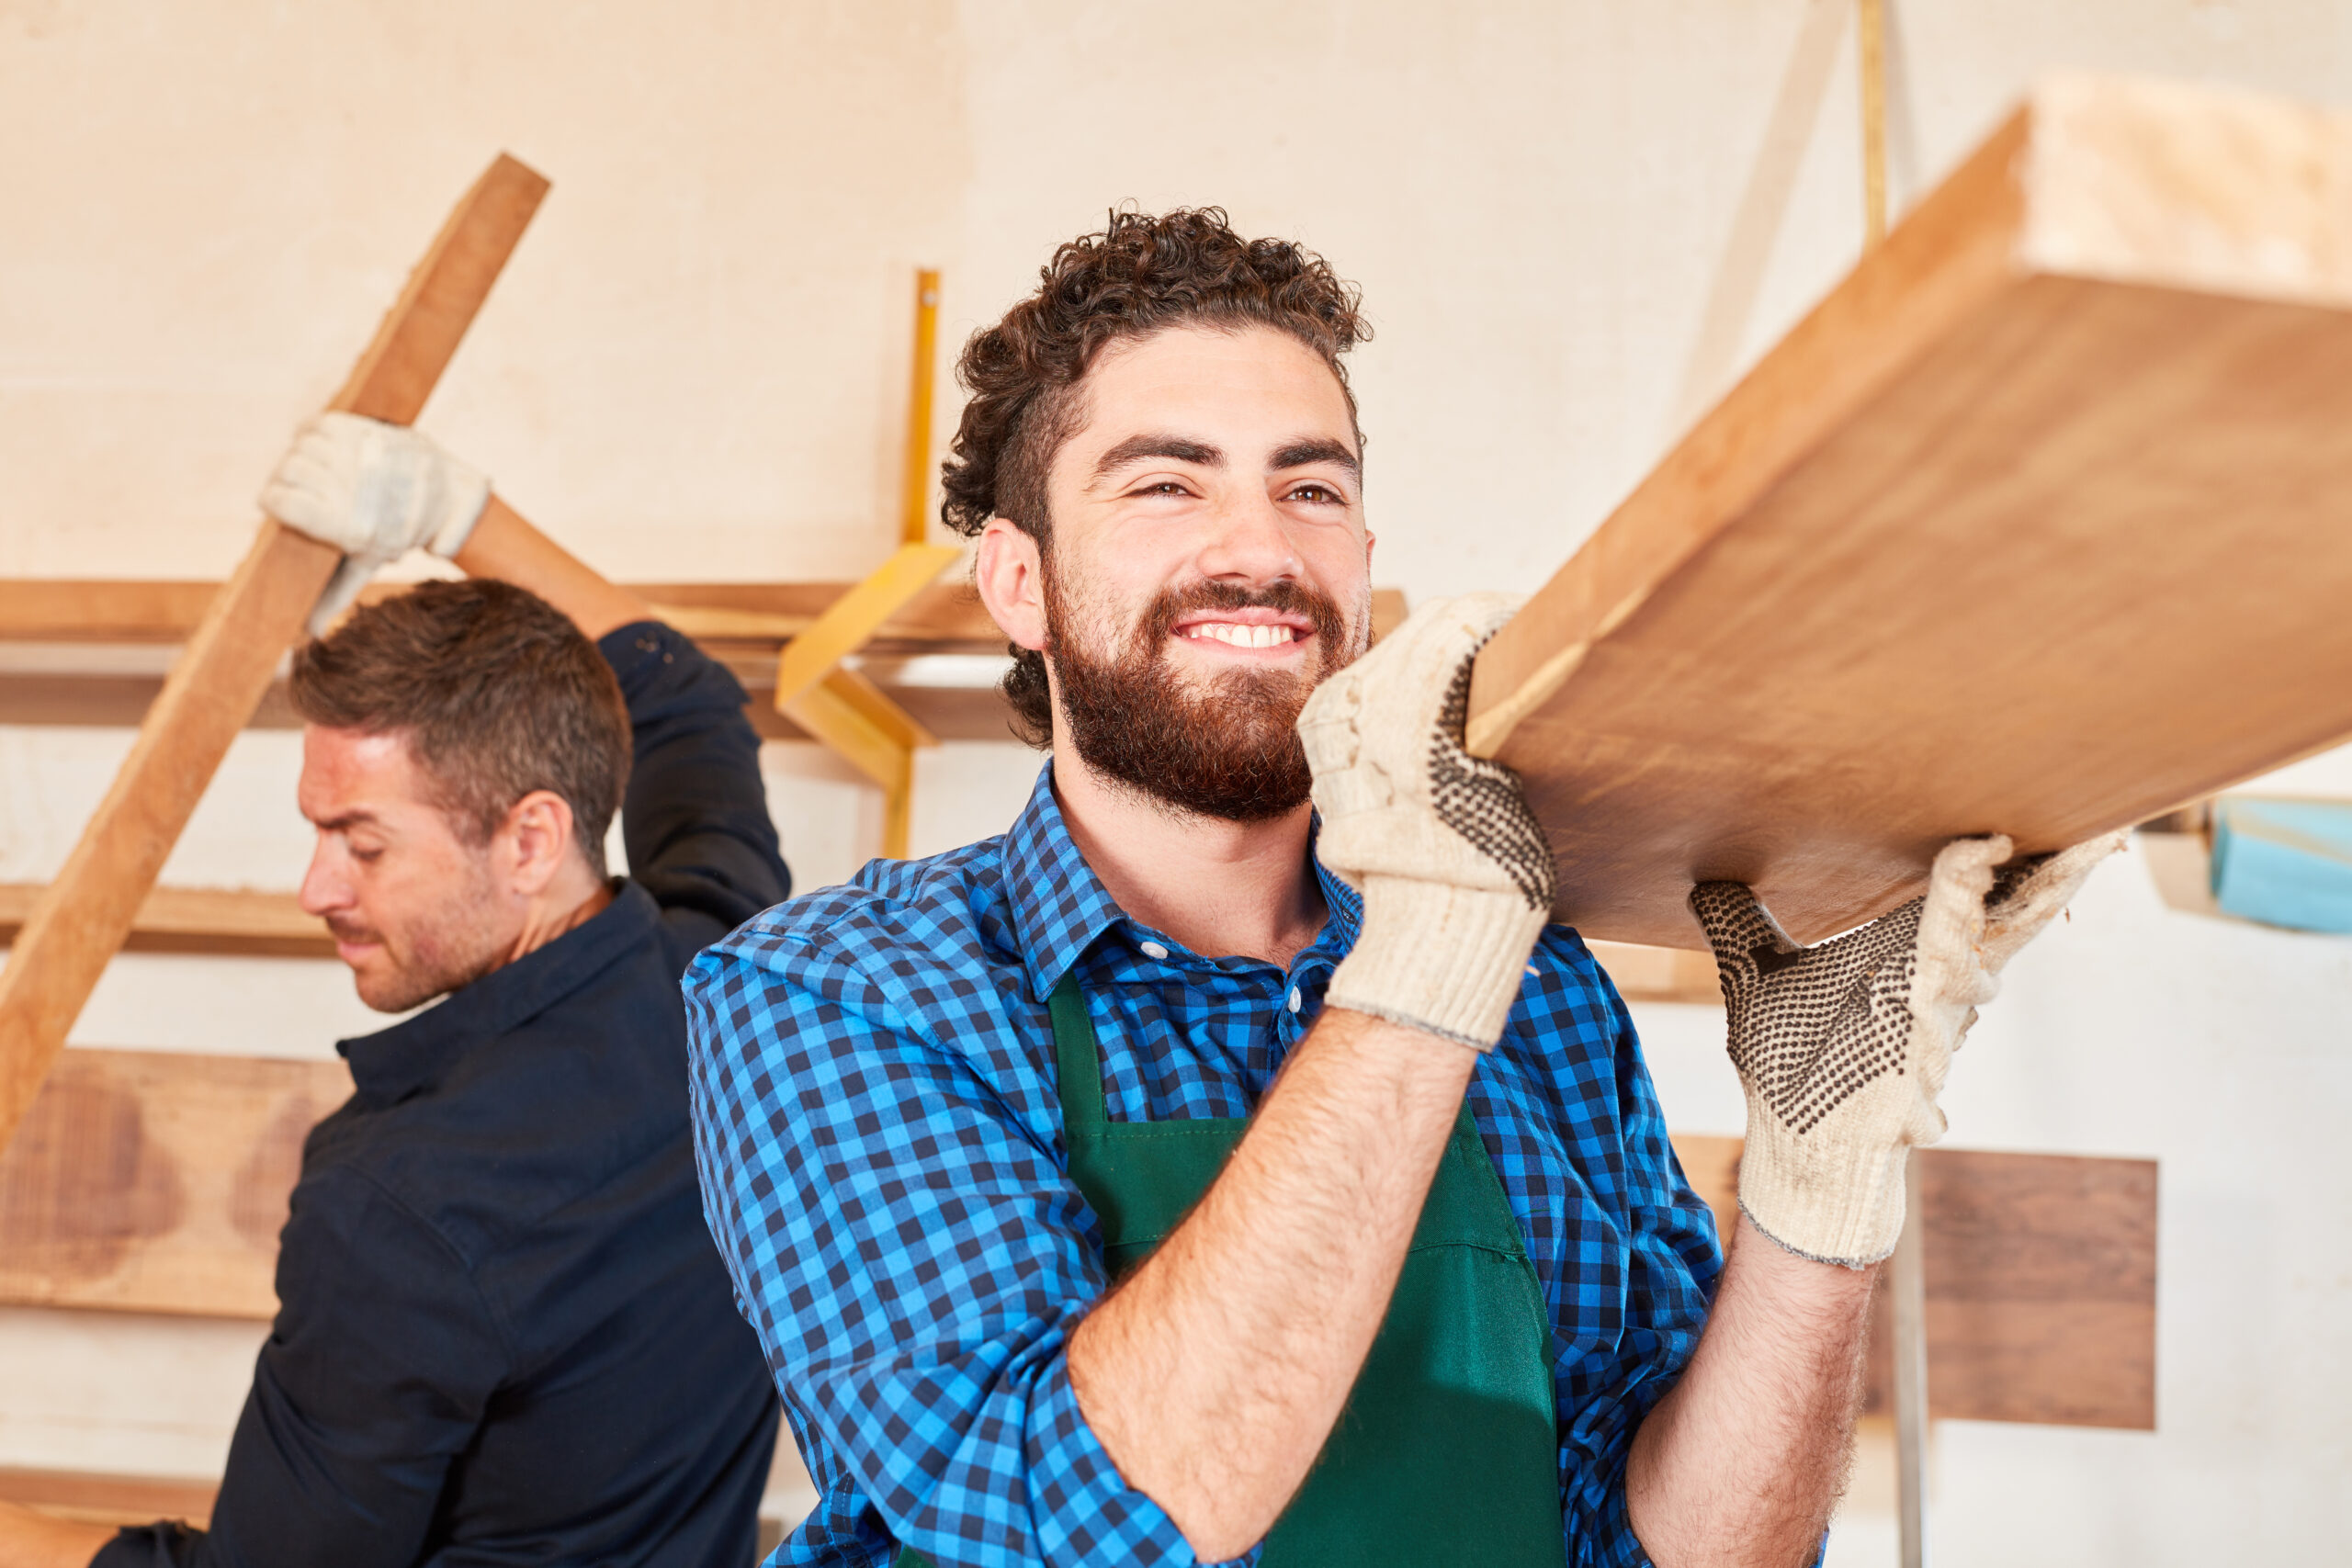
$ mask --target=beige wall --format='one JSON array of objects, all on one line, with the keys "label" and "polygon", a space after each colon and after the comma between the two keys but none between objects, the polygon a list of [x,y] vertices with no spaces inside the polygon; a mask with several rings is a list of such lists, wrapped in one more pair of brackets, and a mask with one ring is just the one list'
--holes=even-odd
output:
[{"label": "beige wall", "polygon": [[[1849,0],[1688,0],[1682,4],[415,4],[0,1],[0,574],[207,575],[224,572],[251,532],[251,494],[294,421],[330,391],[456,192],[502,146],[551,175],[556,189],[424,421],[553,532],[616,575],[729,578],[850,576],[876,562],[889,540],[910,268],[943,265],[951,344],[1023,288],[1049,247],[1117,203],[1223,202],[1245,227],[1306,237],[1362,284],[1379,335],[1358,359],[1380,578],[1414,594],[1533,583],[1560,561],[1696,410],[1849,263],[1860,233]],[[2331,1558],[2352,1529],[2351,1199],[2329,1156],[2352,1100],[2352,944],[2200,923],[2158,908],[2139,865],[2121,863],[2027,959],[1972,1043],[1950,1092],[1955,1143],[2154,1156],[2165,1159],[2161,1431],[2139,1435],[1946,1424],[1936,1459],[1946,1562],[2115,1563]],[[2338,4],[1893,0],[1892,143],[1899,201],[1951,164],[2034,73],[2056,65],[2163,72],[2352,100],[2352,11]],[[0,1461],[184,1470],[218,1461],[253,1335],[164,1321],[0,1314]],[[128,958],[118,964],[77,1037],[85,1043],[311,1053],[367,1022],[331,966]],[[248,737],[174,866],[175,878],[290,886],[303,857],[284,738]],[[127,738],[0,731],[0,875],[45,875]],[[804,886],[844,876],[875,840],[871,798],[810,748],[770,749],[779,816]],[[1014,748],[959,747],[925,758],[917,847],[941,849],[1002,825],[1035,765]],[[1669,1113],[1691,1129],[1736,1130],[1738,1110],[1707,1010],[1641,1010]],[[1836,1538],[1838,1562],[1889,1560],[1884,1515],[1860,1507]]]}]

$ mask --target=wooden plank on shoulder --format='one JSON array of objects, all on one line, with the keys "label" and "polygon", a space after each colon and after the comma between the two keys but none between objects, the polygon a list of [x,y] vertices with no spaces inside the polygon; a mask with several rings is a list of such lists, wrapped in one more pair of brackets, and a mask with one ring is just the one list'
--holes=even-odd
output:
[{"label": "wooden plank on shoulder", "polygon": [[[130,753],[56,880],[30,914],[0,976],[0,1147],[12,1135],[96,980],[134,924],[139,908],[232,740],[255,712],[282,654],[293,644],[339,559],[333,549],[266,519],[243,563],[209,606],[150,709]],[[548,188],[545,179],[503,153],[459,202],[331,407],[402,423],[413,421]]]},{"label": "wooden plank on shoulder", "polygon": [[2339,515],[2352,473],[2352,116],[2181,85],[2079,78],[2051,83],[2008,120],[1706,415],[1479,657],[1472,692],[1469,746],[1520,771],[1560,861],[1558,914],[1591,939],[1702,946],[1683,900],[1695,880],[1747,881],[1800,942],[1822,939],[1916,895],[1936,849],[1955,836],[2001,830],[2032,853],[2125,826],[2352,736],[2352,534]]}]

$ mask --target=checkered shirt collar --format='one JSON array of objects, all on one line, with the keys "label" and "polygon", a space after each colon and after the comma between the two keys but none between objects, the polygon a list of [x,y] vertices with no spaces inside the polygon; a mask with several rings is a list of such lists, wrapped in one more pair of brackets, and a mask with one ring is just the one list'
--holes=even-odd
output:
[{"label": "checkered shirt collar", "polygon": [[[1121,923],[1134,925],[1105,888],[1072,839],[1053,790],[1053,763],[1050,757],[1040,772],[1029,801],[1004,837],[1001,860],[1008,911],[1035,1000],[1042,1003],[1102,931]],[[1361,926],[1363,908],[1360,895],[1312,857],[1320,818],[1310,828],[1309,852],[1330,917],[1309,953],[1328,949],[1334,962],[1352,948]]]}]

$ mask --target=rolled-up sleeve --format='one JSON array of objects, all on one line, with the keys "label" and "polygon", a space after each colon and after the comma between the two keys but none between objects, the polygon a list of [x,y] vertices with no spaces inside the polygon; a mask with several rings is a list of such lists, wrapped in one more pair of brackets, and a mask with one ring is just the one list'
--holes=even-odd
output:
[{"label": "rolled-up sleeve", "polygon": [[1577,938],[1555,926],[1545,935],[1513,1023],[1529,1031],[1530,1057],[1544,1060],[1559,1165],[1544,1182],[1516,1184],[1515,1201],[1532,1203],[1529,1188],[1580,1192],[1584,1201],[1556,1213],[1524,1214],[1532,1228],[1549,1227],[1560,1239],[1541,1252],[1560,1261],[1546,1271],[1555,1333],[1555,1388],[1560,1416],[1563,1523],[1570,1568],[1630,1568],[1649,1563],[1626,1513],[1625,1473],[1633,1439],[1643,1419],[1678,1381],[1698,1346],[1723,1263],[1712,1215],[1688,1183],[1673,1152],[1662,1110],[1626,1006]]},{"label": "rolled-up sleeve", "polygon": [[922,979],[867,972],[801,948],[786,965],[770,966],[727,945],[704,953],[686,975],[695,1131],[707,1218],[824,1496],[797,1542],[806,1552],[878,1559],[895,1541],[945,1568],[1194,1560],[1180,1531],[1151,1499],[1127,1486],[1081,1414],[1067,1369],[1068,1337],[1104,1287],[1093,1217],[1064,1171],[1049,1120],[993,1093],[965,1055],[989,1013],[986,975],[926,965]]}]

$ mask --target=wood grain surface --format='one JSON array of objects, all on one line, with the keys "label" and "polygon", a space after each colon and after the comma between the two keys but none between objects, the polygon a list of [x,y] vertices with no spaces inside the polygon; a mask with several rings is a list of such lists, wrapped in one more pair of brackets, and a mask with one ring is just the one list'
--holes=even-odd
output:
[{"label": "wood grain surface", "polygon": [[[232,739],[250,719],[269,687],[277,662],[298,637],[339,558],[332,548],[265,519],[246,558],[209,606],[146,715],[132,750],[61,871],[26,920],[0,976],[0,1147],[6,1147],[100,974],[133,927],[141,903]],[[397,423],[413,422],[548,186],[542,176],[502,154],[458,203],[330,407]]]},{"label": "wood grain surface", "polygon": [[218,1496],[219,1479],[164,1477],[0,1467],[0,1500],[34,1507],[62,1517],[117,1526],[146,1524],[160,1519],[179,1519],[201,1529],[208,1523]]},{"label": "wood grain surface", "polygon": [[[0,1302],[255,1318],[273,1314],[276,1247],[308,1130],[351,1092],[342,1063],[74,1049],[63,1055],[0,1167]],[[2154,1162],[1934,1149],[1923,1155],[1931,1402],[1938,1416],[2149,1428],[2154,1427],[2157,1173]],[[1685,1173],[1727,1237],[1736,1224],[1739,1139],[1680,1134],[1672,1141]],[[1886,1328],[1882,1320],[1874,1337],[1872,1400],[1883,1404]]]},{"label": "wood grain surface", "polygon": [[1833,935],[1917,894],[1936,848],[1957,835],[2007,831],[2030,853],[2125,826],[2352,736],[2352,117],[2184,87],[2075,79],[2041,90],[1704,417],[1480,657],[1473,684],[1470,746],[1521,771],[1559,858],[1558,915],[1592,938],[1695,947],[1702,941],[1683,900],[1698,880],[1747,881],[1800,942]]},{"label": "wood grain surface", "polygon": [[304,1137],[317,1121],[351,1094],[351,1078],[343,1063],[80,1049],[62,1053],[0,1164],[0,1303],[264,1319],[275,1314],[274,1267]]},{"label": "wood grain surface", "polygon": [[[1930,1148],[1921,1153],[1930,1412],[1940,1418],[2154,1429],[2158,1166],[2153,1161]],[[1728,1237],[1736,1220],[1739,1139],[1679,1134],[1672,1141],[1690,1184],[1715,1215],[1719,1234]],[[1883,1289],[1873,1303],[1866,1410],[1875,1413],[1892,1408],[1891,1312]]]},{"label": "wood grain surface", "polygon": [[1723,1007],[1723,998],[1716,964],[1712,954],[1682,949],[1600,942],[1587,944],[1619,992],[1628,1001],[1661,1001]]},{"label": "wood grain surface", "polygon": [[[141,905],[123,946],[126,951],[310,958],[334,958],[334,943],[322,920],[303,911],[295,894],[214,888],[153,887]],[[0,884],[0,946],[12,941],[43,890],[40,886]]]}]

